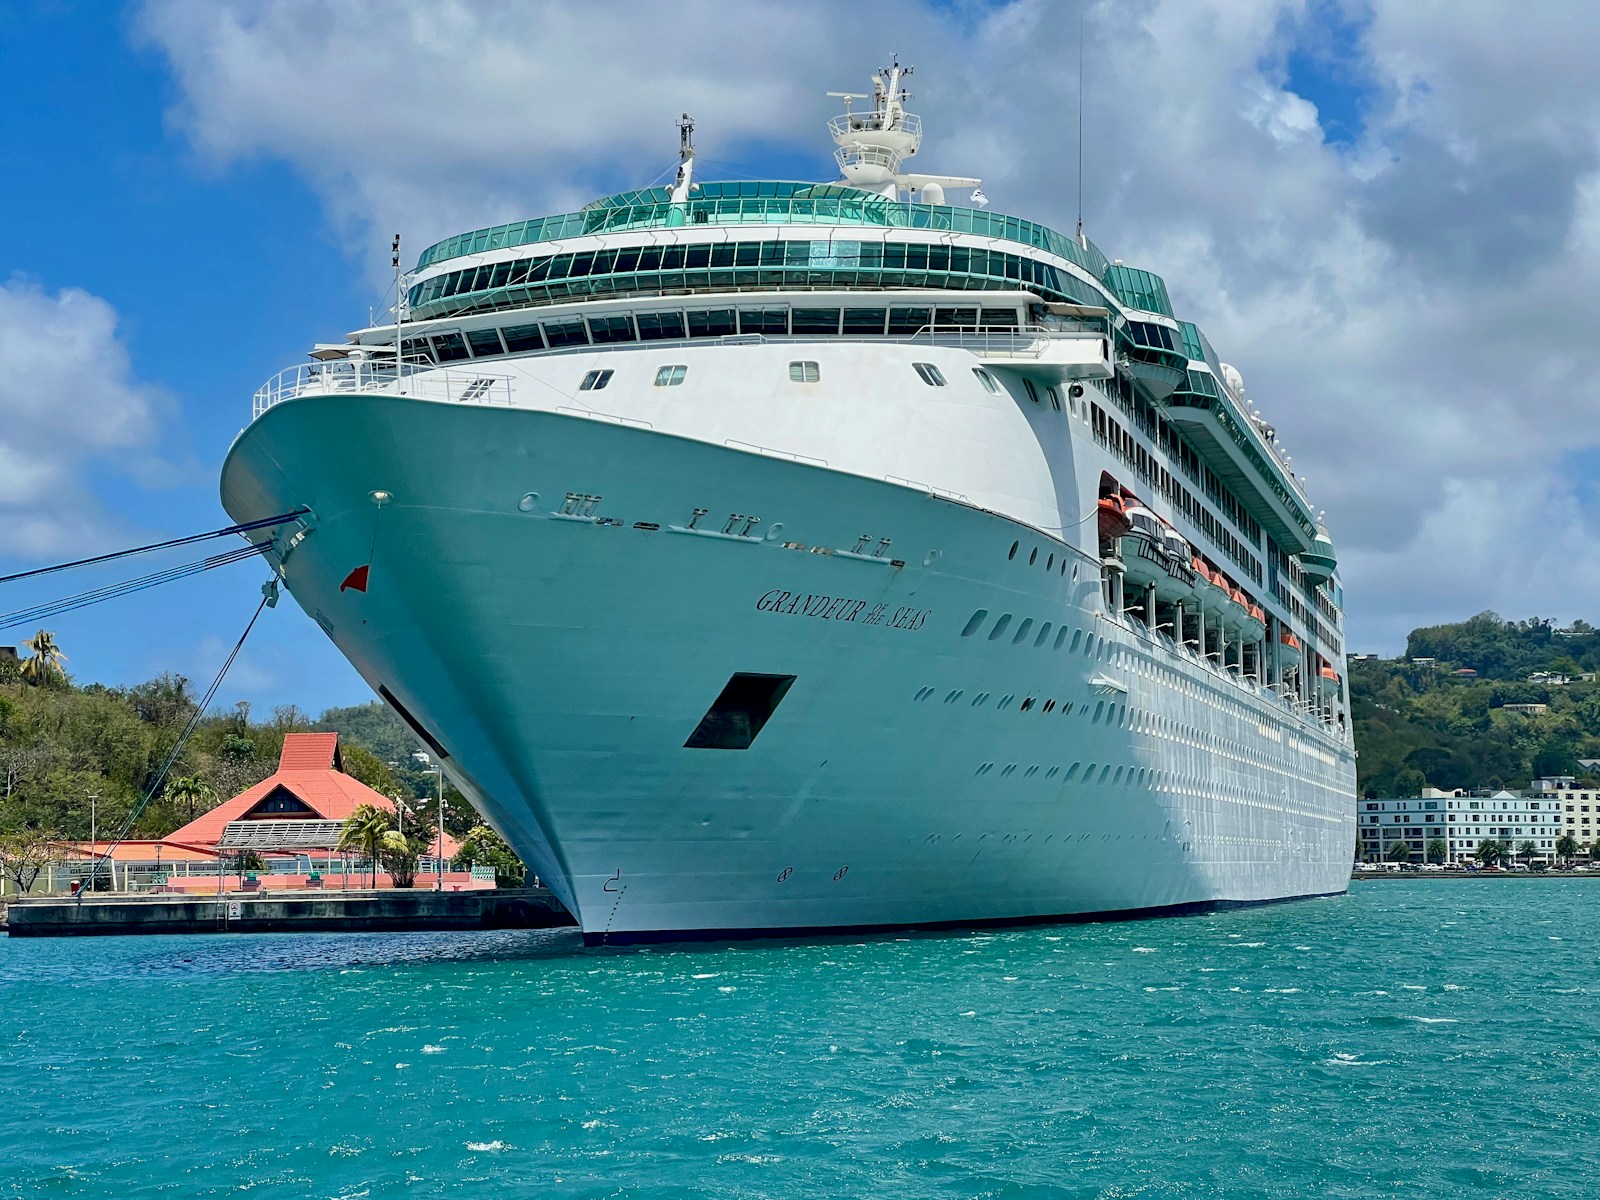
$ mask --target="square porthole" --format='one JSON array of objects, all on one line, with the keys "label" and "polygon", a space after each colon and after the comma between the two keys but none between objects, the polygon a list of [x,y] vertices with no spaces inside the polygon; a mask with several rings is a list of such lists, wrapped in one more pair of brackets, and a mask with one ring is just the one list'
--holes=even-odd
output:
[{"label": "square porthole", "polygon": [[591,371],[586,373],[580,384],[579,391],[588,391],[604,389],[610,381],[614,372],[609,369]]},{"label": "square porthole", "polygon": [[791,361],[788,365],[788,372],[790,381],[800,383],[817,383],[820,379],[819,364],[815,361]]},{"label": "square porthole", "polygon": [[654,387],[660,387],[679,386],[685,381],[688,366],[680,364],[673,364],[660,367],[654,379]]},{"label": "square porthole", "polygon": [[734,673],[684,744],[685,748],[701,748],[739,750],[748,749],[787,694],[797,676],[753,673]]}]

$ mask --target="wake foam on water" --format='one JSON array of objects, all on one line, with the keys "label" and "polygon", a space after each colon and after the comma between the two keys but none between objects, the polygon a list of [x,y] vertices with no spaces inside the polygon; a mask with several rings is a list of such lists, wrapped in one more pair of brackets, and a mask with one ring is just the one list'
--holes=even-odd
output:
[{"label": "wake foam on water", "polygon": [[1459,1023],[1457,1018],[1431,1017],[1404,1015],[1403,1019],[1412,1021],[1418,1023],[1430,1025]]},{"label": "wake foam on water", "polygon": [[1365,1067],[1391,1064],[1392,1060],[1363,1060],[1357,1054],[1335,1053],[1333,1057],[1324,1061],[1324,1065],[1344,1067]]},{"label": "wake foam on water", "polygon": [[427,1054],[437,1054],[446,1052],[444,1046],[433,1044],[425,1044],[422,1048],[422,1053]]},{"label": "wake foam on water", "polygon": [[469,1142],[464,1145],[470,1151],[480,1153],[498,1153],[510,1148],[507,1144],[497,1139],[489,1142]]}]

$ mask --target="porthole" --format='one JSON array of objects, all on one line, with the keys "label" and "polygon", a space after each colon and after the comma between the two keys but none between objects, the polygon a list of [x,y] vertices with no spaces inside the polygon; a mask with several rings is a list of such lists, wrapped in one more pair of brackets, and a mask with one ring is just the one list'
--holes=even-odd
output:
[{"label": "porthole", "polygon": [[1036,564],[1037,554],[1037,546],[1031,550],[1028,562],[1030,566]]},{"label": "porthole", "polygon": [[1019,626],[1016,633],[1013,637],[1013,644],[1019,644],[1026,639],[1033,624],[1033,618],[1025,618]]},{"label": "porthole", "polygon": [[1073,762],[1067,770],[1064,777],[1064,781],[1070,781],[1075,777],[1080,767],[1080,762]]},{"label": "porthole", "polygon": [[1056,702],[1052,699],[1047,699],[1043,705],[1041,711],[1044,713],[1049,713],[1053,711],[1056,706]]},{"label": "porthole", "polygon": [[1047,559],[1047,571],[1054,570],[1054,556],[1052,552]]},{"label": "porthole", "polygon": [[988,636],[988,640],[993,641],[997,640],[1003,635],[1011,620],[1011,614],[1003,614],[998,620]]},{"label": "porthole", "polygon": [[[1078,651],[1082,637],[1082,630],[1074,630],[1071,644],[1069,648],[1069,653],[1075,653]],[[1066,631],[1065,628],[1062,629],[1063,635]]]},{"label": "porthole", "polygon": [[987,617],[989,611],[985,609],[979,609],[969,619],[962,631],[961,637],[971,637]]},{"label": "porthole", "polygon": [[1019,548],[1019,541],[1014,541],[1008,552],[1008,560],[1013,560]]},{"label": "porthole", "polygon": [[987,392],[993,394],[999,394],[1000,389],[992,374],[981,368],[972,368],[973,372]]},{"label": "porthole", "polygon": [[1036,701],[1034,697],[1026,697],[1019,707],[1019,712],[1026,712],[1032,709]]},{"label": "porthole", "polygon": [[1056,651],[1061,649],[1069,631],[1067,627],[1063,625],[1058,629],[1053,647]]},{"label": "porthole", "polygon": [[1040,628],[1039,632],[1035,639],[1034,648],[1041,648],[1048,639],[1052,628],[1052,623],[1046,620]]},{"label": "porthole", "polygon": [[820,378],[819,364],[815,361],[807,360],[803,361],[791,361],[788,365],[788,372],[790,381],[800,383],[817,383]]}]

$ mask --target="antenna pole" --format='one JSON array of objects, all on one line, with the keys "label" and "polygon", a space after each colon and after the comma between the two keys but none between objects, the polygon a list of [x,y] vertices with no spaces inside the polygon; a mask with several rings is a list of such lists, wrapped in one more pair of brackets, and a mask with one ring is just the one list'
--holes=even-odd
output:
[{"label": "antenna pole", "polygon": [[392,266],[395,273],[396,301],[395,311],[396,319],[395,352],[396,386],[399,391],[403,377],[403,319],[404,303],[403,274],[400,266],[401,260],[400,256],[401,238],[397,232],[393,237],[391,249]]},{"label": "antenna pole", "polygon": [[1080,1],[1078,38],[1079,44],[1078,105],[1077,157],[1078,161],[1078,194],[1077,239],[1081,247],[1086,249],[1083,218],[1083,109],[1085,89],[1084,78],[1084,60],[1083,9]]}]

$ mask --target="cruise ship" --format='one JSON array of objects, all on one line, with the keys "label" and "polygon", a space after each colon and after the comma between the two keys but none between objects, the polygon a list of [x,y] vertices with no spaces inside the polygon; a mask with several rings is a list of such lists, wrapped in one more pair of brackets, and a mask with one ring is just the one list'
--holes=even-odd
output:
[{"label": "cruise ship", "polygon": [[979,180],[914,172],[923,134],[896,62],[829,122],[840,178],[826,183],[697,180],[692,121],[682,122],[677,181],[598,199],[577,212],[475,230],[431,246],[403,279],[394,318],[324,345],[262,387],[222,470],[222,503],[237,522],[296,514],[257,533],[282,584],[580,923],[590,943],[1161,914],[1344,892],[1355,838],[1354,763],[1335,548],[1272,429],[1198,327],[1177,317],[1160,276],[1107,258],[1087,238],[988,210]]}]

